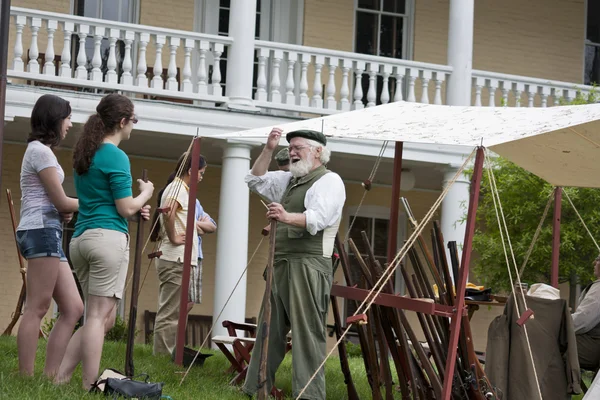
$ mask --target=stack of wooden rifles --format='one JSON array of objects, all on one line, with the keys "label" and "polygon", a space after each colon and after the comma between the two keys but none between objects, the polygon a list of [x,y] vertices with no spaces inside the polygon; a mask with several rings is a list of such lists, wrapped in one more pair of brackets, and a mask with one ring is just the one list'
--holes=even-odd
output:
[{"label": "stack of wooden rifles", "polygon": [[[448,353],[450,330],[450,321],[449,317],[417,313],[418,320],[427,341],[420,343],[403,310],[398,308],[384,306],[373,303],[359,324],[359,315],[347,319],[346,323],[353,323],[353,331],[358,338],[373,399],[394,399],[399,391],[402,399],[442,399],[444,376]],[[412,267],[412,274],[402,263],[397,269],[402,275],[410,297],[416,299],[430,299],[440,305],[453,306],[455,301],[452,279],[457,283],[460,268],[456,241],[447,243],[450,255],[450,266],[447,260],[444,243],[439,224],[435,220],[431,234],[431,252],[421,235],[406,255]],[[499,399],[485,374],[474,348],[468,318],[464,316],[462,321],[450,399]],[[360,267],[361,275],[360,281],[355,281],[350,273],[350,262],[344,246],[339,237],[335,239],[340,258],[335,262],[341,264],[347,285],[370,290],[383,274],[384,269],[376,259],[367,235],[362,231],[363,248],[367,253],[366,259],[362,258],[355,242],[349,238],[348,244]],[[350,400],[360,399],[350,375],[345,340],[338,345],[341,366]],[[331,296],[336,335],[339,340],[343,332],[341,316],[335,296]],[[407,202],[403,198],[403,203],[413,227],[416,223]],[[394,294],[392,282],[388,280],[381,293]],[[347,299],[349,303],[354,303],[355,310],[361,302]],[[438,289],[438,297],[434,291],[434,284]],[[391,368],[390,361],[394,363],[395,371]]]}]

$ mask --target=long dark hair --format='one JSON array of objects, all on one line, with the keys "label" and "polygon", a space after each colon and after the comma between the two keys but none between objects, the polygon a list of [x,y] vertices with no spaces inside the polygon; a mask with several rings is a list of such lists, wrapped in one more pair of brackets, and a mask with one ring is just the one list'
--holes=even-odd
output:
[{"label": "long dark hair", "polygon": [[53,148],[59,145],[62,139],[61,137],[63,121],[71,115],[71,107],[69,102],[55,95],[47,94],[40,97],[36,102],[32,111],[30,122],[31,128],[31,132],[27,139],[27,143],[37,140],[44,144]]},{"label": "long dark hair", "polygon": [[[154,211],[152,223],[153,229],[150,236],[150,240],[154,242],[158,241],[161,226],[158,209],[161,205],[161,199],[166,187],[174,181],[177,173],[181,169],[181,176],[187,175],[192,163],[192,156],[186,157],[187,152],[185,152],[179,157],[174,171],[170,174],[164,187],[158,192],[157,199],[157,206]],[[205,158],[200,154],[199,163],[199,171],[207,165]],[[185,164],[182,167],[185,160]]]},{"label": "long dark hair", "polygon": [[117,93],[113,93],[102,98],[96,109],[96,114],[90,116],[83,128],[83,131],[76,144],[73,155],[73,166],[78,175],[84,174],[89,170],[93,157],[105,138],[107,136],[115,131],[122,119],[128,120],[132,118],[134,107],[130,99]]}]

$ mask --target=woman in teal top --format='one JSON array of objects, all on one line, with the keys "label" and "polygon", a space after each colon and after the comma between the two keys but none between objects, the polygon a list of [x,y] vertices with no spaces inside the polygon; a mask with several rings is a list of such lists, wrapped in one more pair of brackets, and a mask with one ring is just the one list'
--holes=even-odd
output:
[{"label": "woman in teal top", "polygon": [[118,146],[122,140],[129,139],[133,126],[137,122],[133,104],[127,97],[117,94],[110,94],[102,99],[96,109],[97,113],[89,118],[76,145],[73,157],[75,185],[79,202],[79,212],[74,234],[69,247],[71,260],[80,283],[86,304],[86,322],[72,337],[57,377],[57,382],[68,382],[78,363],[82,361],[83,387],[88,391],[97,378],[105,333],[114,326],[117,300],[122,298],[126,279],[129,260],[129,245],[128,220],[134,220],[140,214],[145,220],[149,219],[150,206],[144,204],[153,196],[153,183],[138,180],[140,193],[136,198],[132,196],[130,164],[128,157]]}]

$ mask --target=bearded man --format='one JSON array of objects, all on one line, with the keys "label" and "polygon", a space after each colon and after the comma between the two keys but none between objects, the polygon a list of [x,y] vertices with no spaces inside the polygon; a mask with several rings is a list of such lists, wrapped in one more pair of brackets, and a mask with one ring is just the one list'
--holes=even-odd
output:
[{"label": "bearded man", "polygon": [[[289,171],[267,171],[274,150],[278,145],[282,131],[276,128],[271,131],[266,144],[245,180],[251,190],[269,200],[267,217],[278,221],[276,233],[274,266],[271,299],[271,314],[267,368],[267,388],[269,393],[273,385],[276,372],[285,355],[286,337],[291,328],[293,337],[292,354],[292,389],[294,397],[298,395],[326,357],[326,324],[333,273],[332,253],[346,197],[344,184],[339,175],[326,169],[330,156],[325,136],[318,131],[300,130],[288,133],[290,163]],[[251,396],[257,393],[261,344],[257,339],[242,390]],[[303,399],[325,399],[325,376],[322,368],[304,392]],[[262,337],[262,310],[260,311],[257,338]]]}]

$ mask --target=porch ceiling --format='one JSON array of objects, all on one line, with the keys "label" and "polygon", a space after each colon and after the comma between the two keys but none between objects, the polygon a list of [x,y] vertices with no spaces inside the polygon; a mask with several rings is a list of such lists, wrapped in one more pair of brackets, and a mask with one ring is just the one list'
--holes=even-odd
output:
[{"label": "porch ceiling", "polygon": [[[130,156],[158,158],[175,161],[183,151],[187,149],[190,143],[190,136],[143,130],[134,130],[130,140],[123,142],[120,147]],[[338,173],[344,180],[361,182],[368,178],[375,162],[375,158],[371,156],[333,152],[330,163],[329,168]],[[443,177],[443,172],[439,165],[423,162],[404,160],[402,168],[411,170],[415,176],[415,189],[440,190]],[[4,142],[26,144],[26,140],[29,130],[29,119],[17,117],[13,121],[6,124],[4,134]],[[217,166],[221,165],[224,140],[207,137],[202,140],[202,153],[206,158],[209,164]],[[383,158],[381,162],[373,184],[392,185],[393,162],[392,158]],[[61,148],[72,149],[82,128],[82,124],[75,123],[66,139],[61,143]],[[262,146],[255,146],[251,152],[252,162],[259,156]],[[271,168],[276,170],[276,165],[273,161]]]}]

